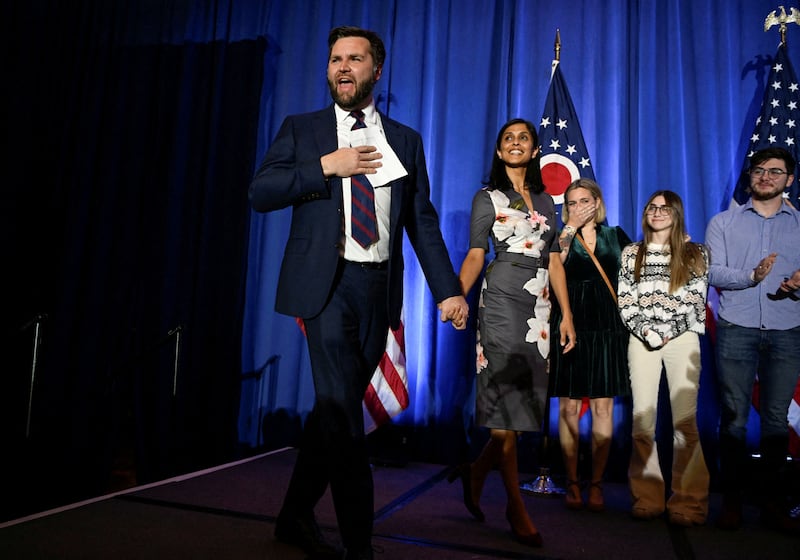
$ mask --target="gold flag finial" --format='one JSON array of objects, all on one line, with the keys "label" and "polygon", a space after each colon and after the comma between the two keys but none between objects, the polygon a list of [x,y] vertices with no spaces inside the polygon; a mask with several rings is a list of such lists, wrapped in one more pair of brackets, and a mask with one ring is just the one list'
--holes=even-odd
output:
[{"label": "gold flag finial", "polygon": [[555,59],[556,61],[560,61],[561,42],[560,37],[560,30],[557,28],[554,46],[555,55]]},{"label": "gold flag finial", "polygon": [[790,12],[787,16],[784,6],[779,5],[780,15],[776,15],[777,10],[773,10],[765,19],[764,28],[765,32],[774,25],[780,25],[779,30],[781,39],[780,42],[781,46],[786,46],[786,32],[788,23],[794,23],[800,25],[800,11],[793,7],[790,7]]}]

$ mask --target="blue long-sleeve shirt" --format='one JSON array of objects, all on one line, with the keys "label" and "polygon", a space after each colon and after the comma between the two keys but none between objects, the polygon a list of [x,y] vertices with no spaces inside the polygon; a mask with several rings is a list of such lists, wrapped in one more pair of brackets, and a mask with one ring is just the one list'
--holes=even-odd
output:
[{"label": "blue long-sleeve shirt", "polygon": [[[722,319],[743,327],[773,330],[785,330],[800,326],[800,299],[767,297],[775,294],[784,278],[792,276],[795,271],[800,270],[800,213],[787,204],[782,204],[780,210],[773,215],[765,218],[753,208],[751,200],[742,206],[722,212],[712,218],[707,228],[705,242],[710,252],[711,264],[709,272],[709,283],[720,290],[719,315]],[[752,272],[761,260],[772,253],[777,253],[774,265],[762,282],[756,284],[752,279]]]}]

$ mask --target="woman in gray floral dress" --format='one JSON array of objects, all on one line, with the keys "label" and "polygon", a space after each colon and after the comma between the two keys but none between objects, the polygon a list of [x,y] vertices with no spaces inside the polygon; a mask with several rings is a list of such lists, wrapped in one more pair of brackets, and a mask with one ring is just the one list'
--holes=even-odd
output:
[{"label": "woman in gray floral dress", "polygon": [[484,516],[478,504],[485,478],[494,467],[499,468],[508,497],[506,516],[516,540],[532,546],[542,546],[542,538],[526,511],[519,489],[516,442],[519,432],[540,431],[547,397],[547,362],[550,350],[550,285],[564,312],[557,351],[569,352],[575,343],[563,266],[557,255],[560,249],[556,235],[556,220],[553,200],[544,190],[539,169],[537,133],[531,122],[516,118],[505,124],[498,135],[488,186],[476,193],[472,207],[470,249],[461,267],[460,277],[464,293],[469,292],[483,271],[490,238],[496,255],[486,269],[480,295],[478,318],[476,423],[490,429],[490,439],[474,463],[459,466],[449,479],[462,478],[465,504],[474,517],[482,521]]}]

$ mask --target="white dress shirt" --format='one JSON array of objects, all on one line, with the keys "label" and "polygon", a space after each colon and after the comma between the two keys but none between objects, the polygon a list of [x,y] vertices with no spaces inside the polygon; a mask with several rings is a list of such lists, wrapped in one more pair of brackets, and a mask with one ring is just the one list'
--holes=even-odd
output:
[{"label": "white dress shirt", "polygon": [[[367,248],[362,247],[351,236],[351,183],[350,178],[342,178],[343,206],[344,211],[345,243],[344,258],[351,261],[362,262],[380,262],[387,261],[389,257],[389,232],[390,220],[391,188],[387,185],[379,187],[374,187],[374,195],[378,232],[378,241]],[[337,124],[338,147],[351,147],[351,128],[356,121],[354,117],[350,116],[350,112],[334,104]],[[383,135],[383,130],[380,116],[372,103],[363,110],[365,116],[364,121],[368,129],[376,129]]]}]

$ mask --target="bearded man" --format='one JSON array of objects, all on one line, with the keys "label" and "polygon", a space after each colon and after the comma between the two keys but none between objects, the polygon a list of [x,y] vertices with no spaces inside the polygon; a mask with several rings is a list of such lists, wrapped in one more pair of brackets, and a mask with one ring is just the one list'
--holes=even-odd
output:
[{"label": "bearded man", "polygon": [[408,235],[444,321],[451,321],[456,329],[465,329],[468,309],[441,234],[437,213],[430,200],[430,188],[420,134],[376,111],[372,90],[382,73],[386,50],[375,32],[353,27],[338,27],[329,32],[327,80],[334,103],[325,110],[287,117],[250,185],[250,201],[255,211],[266,212],[292,206],[292,219],[277,288],[276,311],[304,320],[315,391],[315,405],[307,417],[293,475],[274,529],[277,540],[298,546],[314,557],[341,557],[341,553],[323,539],[314,517],[314,507],[330,485],[346,559],[372,559],[373,484],[364,431],[362,404],[365,391],[384,351],[388,329],[399,327],[402,304],[403,258],[403,231]]},{"label": "bearded man", "polygon": [[800,287],[800,213],[784,199],[784,193],[794,180],[796,162],[789,152],[781,148],[766,148],[750,156],[750,200],[742,206],[719,213],[708,223],[706,243],[710,251],[709,283],[720,290],[716,356],[721,402],[720,441],[720,470],[724,505],[716,525],[726,529],[737,529],[742,523],[743,490],[754,477],[747,473],[746,451],[746,430],[756,373],[759,380],[760,449],[763,474],[754,478],[762,483],[756,490],[763,522],[777,529],[797,532],[800,521],[791,515],[791,503],[787,502],[790,477],[786,476],[789,432],[787,414],[800,373],[800,299],[797,292]]}]

